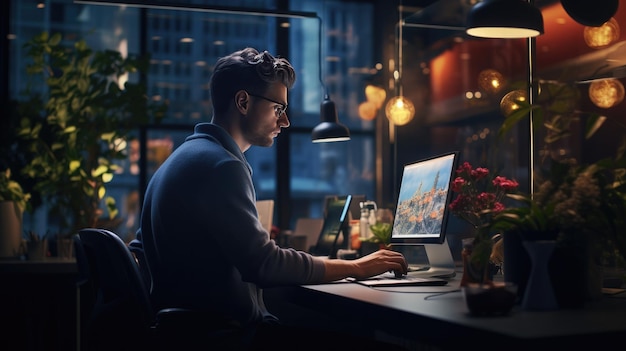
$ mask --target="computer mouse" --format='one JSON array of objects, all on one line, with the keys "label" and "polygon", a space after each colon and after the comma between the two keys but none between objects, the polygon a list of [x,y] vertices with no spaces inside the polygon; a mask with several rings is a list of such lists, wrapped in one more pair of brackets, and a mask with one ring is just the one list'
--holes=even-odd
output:
[{"label": "computer mouse", "polygon": [[400,278],[404,276],[406,274],[400,271],[395,270],[393,273],[394,273],[395,278]]}]

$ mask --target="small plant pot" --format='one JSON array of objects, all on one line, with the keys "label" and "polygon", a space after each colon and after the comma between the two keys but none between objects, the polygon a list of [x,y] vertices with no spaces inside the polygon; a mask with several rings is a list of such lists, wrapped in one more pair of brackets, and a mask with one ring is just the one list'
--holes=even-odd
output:
[{"label": "small plant pot", "polygon": [[516,301],[517,293],[517,284],[508,283],[494,283],[486,284],[470,283],[466,286],[462,287],[463,295],[470,314],[477,316],[500,316],[509,314]]}]

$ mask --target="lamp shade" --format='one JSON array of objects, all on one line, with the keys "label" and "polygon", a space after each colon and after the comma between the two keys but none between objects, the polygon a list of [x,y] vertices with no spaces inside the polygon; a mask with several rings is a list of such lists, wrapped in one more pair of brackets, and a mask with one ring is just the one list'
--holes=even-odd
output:
[{"label": "lamp shade", "polygon": [[471,36],[487,38],[523,38],[534,37],[544,33],[544,29],[543,18],[540,10],[529,2],[524,0],[485,0],[473,6],[466,19],[466,33]]},{"label": "lamp shade", "polygon": [[620,0],[603,0],[598,2],[592,1],[570,0],[561,0],[561,4],[570,17],[582,25],[595,27],[600,26],[609,20],[613,16],[616,14]]},{"label": "lamp shade", "polygon": [[350,134],[348,128],[338,122],[338,119],[336,109],[334,102],[329,99],[328,95],[325,95],[324,100],[322,101],[320,110],[321,114],[321,122],[312,130],[312,142],[316,143],[325,142],[329,142],[346,141],[350,140]]}]

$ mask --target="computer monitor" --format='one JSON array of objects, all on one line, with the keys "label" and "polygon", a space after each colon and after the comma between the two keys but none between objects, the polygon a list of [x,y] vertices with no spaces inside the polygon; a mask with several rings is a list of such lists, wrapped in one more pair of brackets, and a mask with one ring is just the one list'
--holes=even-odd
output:
[{"label": "computer monitor", "polygon": [[[349,236],[348,230],[349,226],[349,209],[351,204],[352,196],[347,194],[346,196],[339,196],[329,199],[326,205],[323,225],[316,244],[312,249],[312,254],[316,256],[327,256],[335,259],[339,243],[347,243]],[[341,234],[342,240],[338,241]]]},{"label": "computer monitor", "polygon": [[459,153],[455,151],[446,153],[404,165],[399,191],[391,237],[391,247],[407,245],[423,245],[428,261],[428,268],[410,274],[429,276],[453,276],[455,271],[454,261],[445,233],[449,213],[448,206],[452,197],[450,185],[454,178],[455,171],[457,167]]}]

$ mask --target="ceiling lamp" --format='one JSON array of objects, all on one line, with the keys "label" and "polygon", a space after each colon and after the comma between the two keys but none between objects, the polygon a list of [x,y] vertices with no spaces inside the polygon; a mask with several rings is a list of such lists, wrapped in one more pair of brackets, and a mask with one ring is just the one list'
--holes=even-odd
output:
[{"label": "ceiling lamp", "polygon": [[589,96],[592,102],[597,106],[601,108],[610,108],[618,104],[623,101],[625,94],[625,89],[622,83],[616,79],[603,79],[605,80],[592,81],[589,87]]},{"label": "ceiling lamp", "polygon": [[312,142],[316,143],[327,142],[347,141],[350,140],[350,134],[347,127],[339,123],[336,110],[335,103],[328,98],[330,97],[326,94],[321,104],[320,115],[321,122],[312,130]]},{"label": "ceiling lamp", "polygon": [[397,126],[401,126],[406,124],[412,120],[415,114],[415,108],[412,102],[408,99],[400,95],[393,98],[389,100],[386,106],[385,111],[387,117],[391,121]]},{"label": "ceiling lamp", "polygon": [[598,2],[594,1],[570,0],[561,0],[561,3],[564,9],[572,19],[583,25],[597,27],[608,21],[617,12],[619,0],[603,0]]},{"label": "ceiling lamp", "polygon": [[617,41],[620,37],[620,28],[618,22],[614,18],[610,18],[607,22],[603,23],[601,26],[586,26],[584,29],[583,34],[585,42],[590,48],[599,49],[604,48],[608,46]]},{"label": "ceiling lamp", "polygon": [[485,0],[473,6],[466,19],[466,33],[471,36],[487,38],[526,38],[538,36],[544,33],[543,17],[540,10],[528,1],[520,0]]}]

